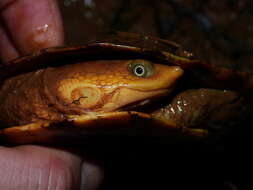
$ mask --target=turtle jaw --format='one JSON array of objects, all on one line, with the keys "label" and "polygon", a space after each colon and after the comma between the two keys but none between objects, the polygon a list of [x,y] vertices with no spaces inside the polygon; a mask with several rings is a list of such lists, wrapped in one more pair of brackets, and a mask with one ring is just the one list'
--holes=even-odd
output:
[{"label": "turtle jaw", "polygon": [[141,91],[125,88],[123,89],[122,89],[116,93],[114,95],[111,99],[111,101],[106,104],[102,107],[103,112],[108,111],[128,110],[135,111],[130,109],[136,109],[152,102],[158,99],[160,99],[167,96],[170,92],[170,90],[168,89],[162,89],[151,91]]}]

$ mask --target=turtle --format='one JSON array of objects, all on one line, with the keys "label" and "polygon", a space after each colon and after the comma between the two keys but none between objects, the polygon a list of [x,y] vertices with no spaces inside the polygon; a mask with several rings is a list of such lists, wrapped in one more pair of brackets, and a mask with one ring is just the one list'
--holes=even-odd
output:
[{"label": "turtle", "polygon": [[[210,64],[205,63],[195,57],[192,53],[176,43],[150,36],[132,33],[120,32],[115,32],[107,37],[84,45],[74,46],[51,47],[16,59],[1,67],[0,74],[0,138],[2,142],[21,144],[33,143],[37,144],[64,143],[84,143],[96,136],[118,135],[135,136],[162,136],[168,139],[185,139],[189,138],[200,139],[209,137],[213,133],[224,132],[223,127],[238,125],[234,120],[241,119],[250,114],[247,97],[252,91],[252,78],[250,74],[225,68],[218,68]],[[221,121],[218,126],[213,124]],[[237,110],[242,110],[239,115]]]}]

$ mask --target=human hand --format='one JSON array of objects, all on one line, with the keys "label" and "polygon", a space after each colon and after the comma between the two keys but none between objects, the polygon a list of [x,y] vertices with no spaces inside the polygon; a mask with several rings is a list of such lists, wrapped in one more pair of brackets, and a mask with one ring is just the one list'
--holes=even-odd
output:
[{"label": "human hand", "polygon": [[4,147],[0,147],[0,189],[7,190],[78,190],[93,190],[98,188],[103,178],[101,169],[97,166],[83,160],[82,157],[67,151],[52,148],[30,145],[27,145],[10,148]]},{"label": "human hand", "polygon": [[42,48],[59,45],[63,45],[63,31],[61,19],[56,0],[0,0],[0,60],[5,63],[14,58],[22,55],[27,54]]},{"label": "human hand", "polygon": [[[21,146],[9,148],[0,146],[0,189],[9,190],[29,190],[42,189],[53,190],[68,190],[85,189],[92,190],[97,188],[102,179],[102,170],[97,166],[84,161],[82,157],[70,152],[46,147],[26,145],[27,146]],[[61,20],[56,1],[54,0],[0,0],[0,62],[7,63],[11,60],[17,57],[45,47],[63,45],[63,32]]]}]

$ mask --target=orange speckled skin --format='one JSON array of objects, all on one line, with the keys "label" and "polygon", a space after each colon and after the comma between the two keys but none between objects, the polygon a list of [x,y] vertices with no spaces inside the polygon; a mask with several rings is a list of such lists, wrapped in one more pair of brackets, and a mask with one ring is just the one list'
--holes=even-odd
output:
[{"label": "orange speckled skin", "polygon": [[[9,125],[21,125],[35,122],[48,121],[61,121],[70,115],[76,115],[87,114],[93,112],[107,112],[114,111],[128,104],[150,98],[167,94],[171,88],[183,72],[178,66],[169,66],[157,64],[153,64],[154,72],[151,76],[145,78],[137,77],[128,70],[129,60],[102,60],[100,61],[88,61],[76,64],[71,64],[56,68],[49,68],[30,73],[23,74],[9,79],[5,81],[0,90],[0,120]],[[138,60],[142,62],[147,60]]]}]

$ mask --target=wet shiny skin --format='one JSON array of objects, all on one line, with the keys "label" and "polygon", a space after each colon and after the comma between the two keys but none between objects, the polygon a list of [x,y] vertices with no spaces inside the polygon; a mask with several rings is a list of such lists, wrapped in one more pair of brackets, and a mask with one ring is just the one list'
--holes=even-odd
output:
[{"label": "wet shiny skin", "polygon": [[[124,106],[135,102],[159,96],[165,95],[170,92],[176,81],[183,73],[181,68],[176,66],[170,66],[153,63],[146,60],[101,60],[99,61],[90,61],[79,63],[66,65],[58,68],[50,68],[8,79],[3,86],[0,93],[0,102],[1,100],[0,110],[2,114],[0,119],[12,124],[26,124],[41,121],[60,121],[64,119],[69,115],[77,115],[86,114],[90,112],[106,112],[115,111]],[[137,77],[129,68],[129,64],[133,62],[144,63],[152,66],[152,74],[145,77]]]}]

